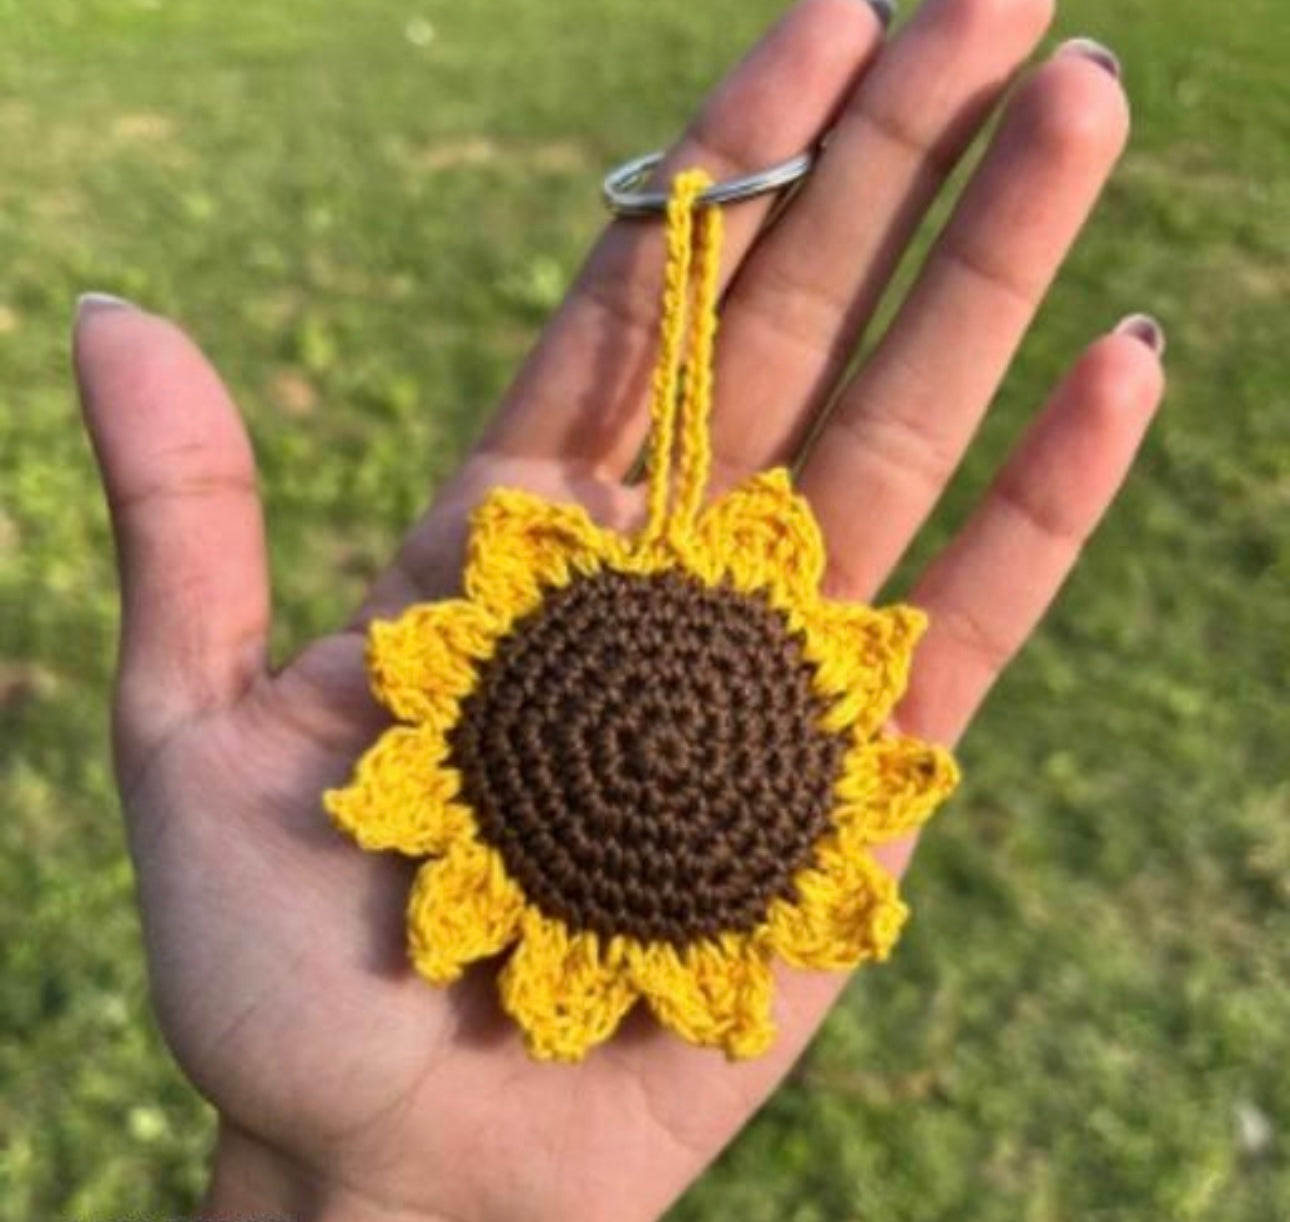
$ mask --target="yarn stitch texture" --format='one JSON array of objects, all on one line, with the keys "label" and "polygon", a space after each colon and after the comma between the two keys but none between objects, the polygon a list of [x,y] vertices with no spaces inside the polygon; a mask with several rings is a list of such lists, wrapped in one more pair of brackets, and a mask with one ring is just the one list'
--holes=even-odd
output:
[{"label": "yarn stitch texture", "polygon": [[675,178],[669,205],[660,351],[653,378],[644,524],[632,537],[602,528],[582,509],[506,488],[493,491],[473,512],[462,598],[416,605],[369,628],[368,666],[375,695],[397,719],[359,761],[349,785],[323,795],[331,820],[367,851],[395,851],[422,860],[406,907],[409,953],[414,968],[431,984],[448,985],[472,962],[509,952],[499,977],[500,1000],[537,1058],[576,1061],[611,1034],[640,999],[660,1023],[685,1039],[741,1059],[762,1054],[774,1040],[772,960],[815,970],[844,970],[887,958],[909,913],[894,881],[870,851],[923,823],[958,783],[957,767],[946,750],[887,729],[926,616],[914,607],[843,604],[820,594],[826,552],[818,525],[784,470],[766,471],[706,505],[721,213],[695,202],[711,179],[689,170]]}]

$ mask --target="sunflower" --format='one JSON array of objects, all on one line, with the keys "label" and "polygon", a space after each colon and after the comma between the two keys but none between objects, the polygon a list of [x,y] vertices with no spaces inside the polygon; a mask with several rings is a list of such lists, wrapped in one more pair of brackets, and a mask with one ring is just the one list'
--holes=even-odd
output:
[{"label": "sunflower", "polygon": [[668,212],[669,257],[661,354],[655,376],[644,526],[631,536],[600,526],[582,509],[510,489],[495,490],[474,510],[461,598],[415,605],[369,628],[368,663],[375,694],[397,719],[359,762],[350,784],[324,795],[327,812],[364,850],[393,850],[422,860],[406,908],[410,958],[425,980],[445,986],[474,961],[510,952],[499,976],[500,999],[539,1059],[579,1060],[642,999],[660,1023],[695,1044],[722,1048],[732,1059],[759,1055],[774,1039],[772,962],[836,971],[887,957],[908,914],[895,882],[870,851],[922,823],[957,783],[956,764],[942,748],[889,731],[886,724],[903,687],[925,616],[913,607],[846,604],[821,595],[826,548],[812,512],[783,469],[761,474],[704,505],[719,213],[695,204],[707,178],[694,171],[677,177]]}]

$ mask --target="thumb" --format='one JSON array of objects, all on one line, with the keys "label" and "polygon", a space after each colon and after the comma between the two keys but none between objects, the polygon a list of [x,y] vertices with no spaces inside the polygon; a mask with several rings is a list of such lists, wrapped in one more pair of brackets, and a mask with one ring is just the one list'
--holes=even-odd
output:
[{"label": "thumb", "polygon": [[132,771],[176,728],[203,712],[230,705],[265,668],[270,609],[264,528],[251,445],[236,409],[212,367],[177,326],[116,299],[90,294],[79,303],[74,335],[74,362],[86,423],[101,472],[116,541],[123,603],[116,711],[117,746],[124,769]]}]

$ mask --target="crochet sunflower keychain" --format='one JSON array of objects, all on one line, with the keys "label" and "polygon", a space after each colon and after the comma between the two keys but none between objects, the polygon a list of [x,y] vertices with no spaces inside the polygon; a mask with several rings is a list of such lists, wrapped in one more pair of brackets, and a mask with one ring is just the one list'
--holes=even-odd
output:
[{"label": "crochet sunflower keychain", "polygon": [[509,489],[494,490],[474,511],[462,598],[410,606],[396,620],[371,624],[367,659],[375,694],[398,720],[363,756],[349,785],[325,794],[326,810],[363,847],[423,858],[406,908],[410,958],[429,983],[448,986],[473,961],[509,953],[499,977],[500,1003],[519,1025],[535,1058],[575,1061],[610,1036],[639,998],[675,1034],[740,1059],[762,1054],[774,1040],[772,959],[807,969],[843,970],[888,956],[908,912],[870,848],[919,826],[956,785],[957,769],[945,750],[883,729],[903,686],[924,615],[907,605],[877,608],[828,600],[819,591],[826,556],[819,526],[785,470],[765,472],[706,504],[721,211],[699,200],[710,179],[692,170],[676,176],[667,209],[667,261],[660,352],[653,382],[644,525],[630,536],[599,527],[582,508]]}]

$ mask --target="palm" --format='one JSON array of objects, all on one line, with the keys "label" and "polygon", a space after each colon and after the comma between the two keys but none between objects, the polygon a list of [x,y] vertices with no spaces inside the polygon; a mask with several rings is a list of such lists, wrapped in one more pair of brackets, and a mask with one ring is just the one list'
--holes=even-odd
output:
[{"label": "palm", "polygon": [[[454,591],[468,509],[497,483],[584,503],[599,520],[623,525],[637,498],[625,480],[641,441],[660,257],[657,226],[611,225],[472,458],[405,542],[353,622],[274,674],[264,662],[269,610],[253,459],[235,411],[208,365],[174,327],[134,310],[87,310],[78,332],[78,373],[117,528],[126,603],[116,725],[118,757],[161,1023],[183,1066],[220,1111],[223,1125],[376,1216],[628,1218],[655,1214],[736,1131],[799,1053],[843,981],[784,972],[778,1045],[766,1059],[738,1066],[675,1042],[640,1018],[578,1068],[534,1064],[498,1009],[486,970],[445,991],[429,988],[406,967],[402,943],[408,862],[359,852],[330,828],[319,803],[384,724],[363,674],[364,621]],[[853,83],[882,41],[871,12],[849,0],[804,0],[717,93],[673,161],[765,164],[812,142],[848,96],[821,167],[775,227],[761,232],[764,207],[746,203],[730,213],[714,443],[715,470],[725,483],[797,456],[825,401],[840,393],[798,477],[829,540],[833,594],[870,599],[929,510],[972,433],[1125,138],[1124,98],[1113,77],[1079,54],[1059,55],[1021,88],[915,289],[867,365],[848,379],[845,364],[913,227],[1010,72],[1034,45],[1050,16],[1047,0],[932,0],[857,86]],[[959,537],[932,563],[911,594],[933,617],[897,719],[918,736],[952,743],[1004,663],[1037,621],[1119,483],[1162,389],[1157,353],[1128,333],[1094,344],[1053,398]],[[918,83],[937,72],[939,92],[924,94]]]},{"label": "palm", "polygon": [[[362,1191],[377,1166],[383,1191],[416,1202],[418,1182],[454,1180],[460,1198],[488,1205],[490,1216],[514,1217],[537,1185],[549,1185],[549,1208],[560,1217],[619,1185],[595,1181],[606,1161],[650,1187],[656,1200],[641,1200],[643,1215],[676,1191],[741,1122],[798,1051],[819,1010],[787,1013],[786,1036],[773,1058],[735,1071],[640,1022],[606,1053],[572,1069],[535,1063],[497,1008],[490,974],[479,971],[448,992],[428,988],[404,963],[402,923],[412,869],[401,857],[358,853],[320,818],[319,794],[341,778],[382,717],[366,696],[361,637],[350,631],[318,640],[284,671],[251,687],[236,708],[196,723],[151,758],[132,797],[140,821],[168,831],[138,845],[153,961],[172,965],[158,979],[157,1001],[166,1031],[186,1071],[227,1116],[307,1162],[327,1150],[331,1169]],[[484,462],[471,471],[462,488],[518,485],[557,499],[626,504],[634,497],[623,487],[591,487],[560,465]],[[459,536],[463,505],[449,501],[407,541],[418,584],[448,593],[456,557],[439,555],[441,539]],[[483,1132],[493,1149],[523,1152],[508,1167],[523,1195],[473,1148]],[[192,807],[194,791],[203,795],[197,812],[171,813],[171,803]],[[557,1144],[531,1142],[533,1132],[560,1135]],[[623,1216],[605,1199],[604,1215]]]}]

